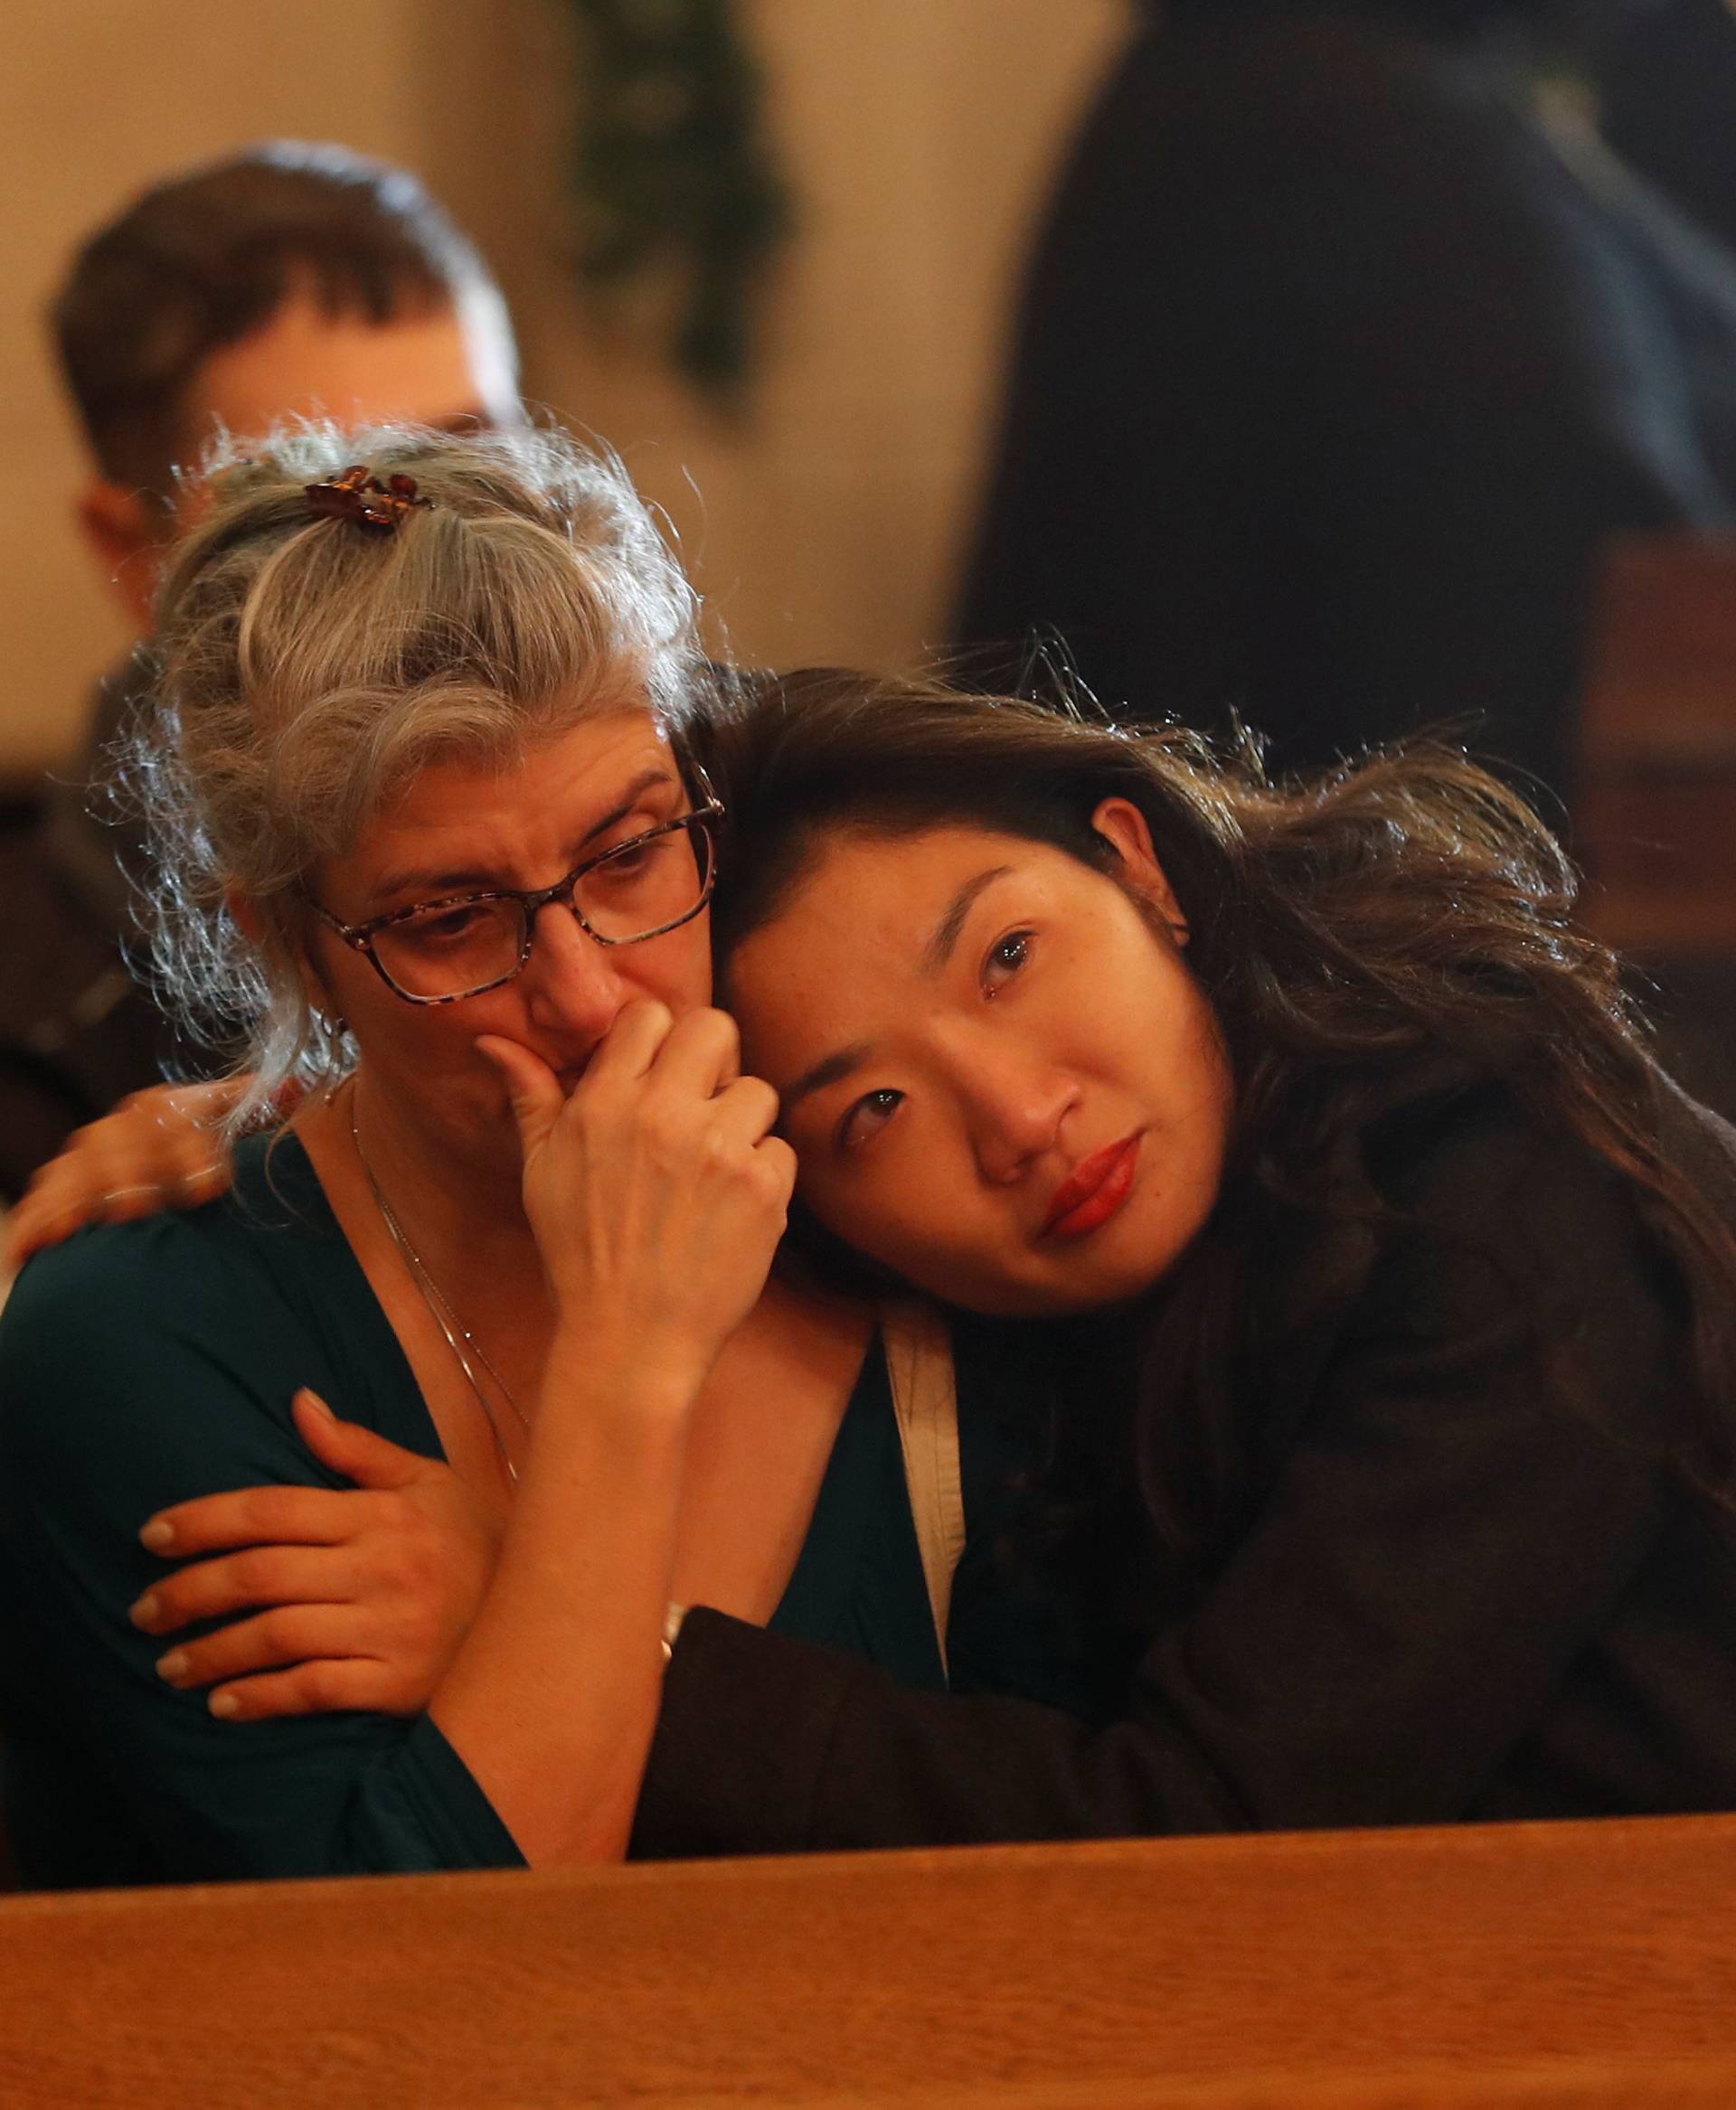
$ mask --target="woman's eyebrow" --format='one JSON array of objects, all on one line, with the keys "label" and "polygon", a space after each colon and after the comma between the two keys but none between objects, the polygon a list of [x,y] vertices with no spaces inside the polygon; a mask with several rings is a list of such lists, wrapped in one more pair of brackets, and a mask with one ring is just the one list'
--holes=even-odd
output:
[{"label": "woman's eyebrow", "polygon": [[778,1094],[780,1124],[802,1099],[842,1079],[863,1065],[872,1054],[871,1043],[858,1042],[835,1051],[812,1066]]},{"label": "woman's eyebrow", "polygon": [[965,881],[956,893],[921,955],[921,970],[929,975],[939,972],[949,961],[972,906],[986,888],[1012,871],[1011,865],[1003,864],[986,871]]},{"label": "woman's eyebrow", "polygon": [[[481,865],[473,863],[457,867],[412,867],[389,873],[374,882],[368,891],[375,900],[401,893],[444,894],[465,890],[486,890],[499,884],[498,874]],[[627,788],[618,803],[592,824],[575,846],[579,855],[599,835],[626,818],[647,791],[662,785],[673,785],[677,782],[670,769],[655,766],[640,773]]]},{"label": "woman's eyebrow", "polygon": [[627,816],[647,791],[663,785],[678,786],[678,781],[671,770],[665,767],[653,767],[641,773],[627,788],[619,802],[595,823],[576,845],[581,851],[603,833]]}]

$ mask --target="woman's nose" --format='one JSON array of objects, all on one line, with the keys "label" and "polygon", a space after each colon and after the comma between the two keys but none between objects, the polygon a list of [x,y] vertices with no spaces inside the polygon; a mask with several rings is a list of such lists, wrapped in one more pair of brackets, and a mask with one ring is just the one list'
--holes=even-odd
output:
[{"label": "woman's nose", "polygon": [[974,1146],[983,1177],[996,1184],[1013,1183],[1035,1162],[1059,1146],[1062,1126],[1079,1098],[1077,1083],[1057,1069],[1001,1062],[976,1069],[969,1089]]},{"label": "woman's nose", "polygon": [[531,955],[523,971],[528,1008],[539,1026],[590,1040],[601,1040],[635,989],[621,970],[620,949],[600,944],[581,927],[569,907],[552,901],[540,909],[534,923]]}]

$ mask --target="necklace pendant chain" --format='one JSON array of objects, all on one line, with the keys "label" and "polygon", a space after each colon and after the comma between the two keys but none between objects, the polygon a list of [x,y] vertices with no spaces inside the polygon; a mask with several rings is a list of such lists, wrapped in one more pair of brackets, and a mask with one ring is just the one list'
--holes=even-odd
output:
[{"label": "necklace pendant chain", "polygon": [[531,1421],[473,1333],[463,1325],[392,1209],[362,1144],[357,1116],[356,1091],[354,1079],[350,1085],[350,1131],[354,1146],[382,1220],[485,1417],[497,1455],[509,1483],[516,1484],[518,1474],[496,1413],[468,1352],[473,1352],[522,1430],[528,1434]]}]

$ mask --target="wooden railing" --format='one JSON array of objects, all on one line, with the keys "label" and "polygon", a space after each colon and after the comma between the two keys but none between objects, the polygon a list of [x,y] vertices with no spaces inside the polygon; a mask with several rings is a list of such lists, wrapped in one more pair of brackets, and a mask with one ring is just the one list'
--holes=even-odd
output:
[{"label": "wooden railing", "polygon": [[1736,1817],[981,1850],[643,1867],[567,1876],[482,1875],[9,1898],[0,1902],[0,2101],[10,2110],[89,2110],[153,2104],[266,2110],[551,2110],[556,2105],[890,2105],[1099,2110],[1142,2105],[1311,2110],[1446,2105],[1736,2105]]}]

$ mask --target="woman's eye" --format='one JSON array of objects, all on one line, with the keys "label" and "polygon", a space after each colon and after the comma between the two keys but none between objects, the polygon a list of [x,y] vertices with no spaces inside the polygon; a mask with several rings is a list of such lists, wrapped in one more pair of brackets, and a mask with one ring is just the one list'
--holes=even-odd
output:
[{"label": "woman's eye", "polygon": [[474,936],[489,919],[487,910],[480,906],[469,906],[436,913],[410,920],[403,934],[415,942],[437,946],[456,944]]},{"label": "woman's eye", "polygon": [[1032,932],[1017,931],[1000,938],[990,949],[984,965],[983,980],[986,992],[992,994],[1005,982],[1023,970],[1028,963],[1032,946]]},{"label": "woman's eye", "polygon": [[901,1102],[904,1094],[891,1088],[883,1088],[865,1095],[853,1105],[840,1125],[838,1138],[843,1148],[855,1148],[869,1141],[882,1129]]},{"label": "woman's eye", "polygon": [[602,860],[587,876],[586,884],[591,888],[624,888],[646,876],[654,866],[659,865],[674,848],[669,836],[658,836],[646,840],[631,840]]}]

